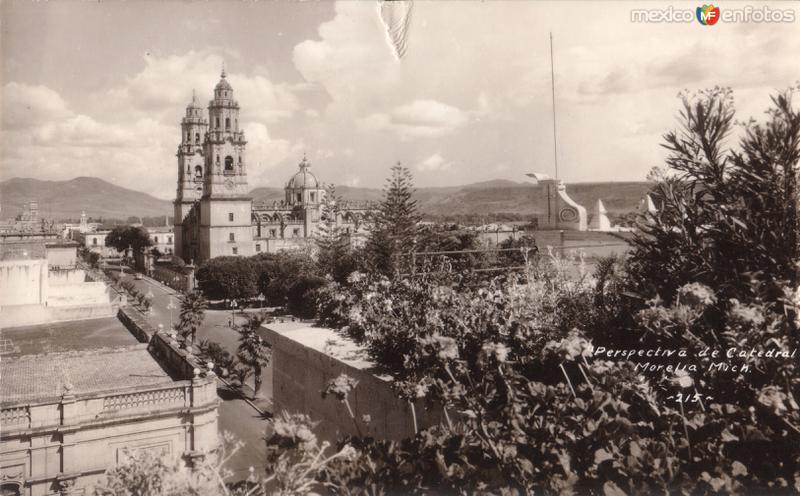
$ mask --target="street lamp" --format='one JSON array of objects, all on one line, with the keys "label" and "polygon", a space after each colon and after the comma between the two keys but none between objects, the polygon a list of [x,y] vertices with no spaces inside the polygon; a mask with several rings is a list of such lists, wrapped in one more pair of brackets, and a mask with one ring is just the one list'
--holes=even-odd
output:
[{"label": "street lamp", "polygon": [[154,298],[154,294],[153,294],[151,289],[148,289],[148,291],[145,296],[145,297],[149,303],[149,305],[146,309],[149,314],[152,310],[152,303]]},{"label": "street lamp", "polygon": [[231,328],[235,322],[235,309],[236,309],[238,305],[235,299],[231,300],[230,304],[231,312]]},{"label": "street lamp", "polygon": [[169,303],[167,307],[170,311],[170,330],[174,329],[173,328],[173,311],[176,307],[174,303],[172,295],[170,295],[169,299]]}]

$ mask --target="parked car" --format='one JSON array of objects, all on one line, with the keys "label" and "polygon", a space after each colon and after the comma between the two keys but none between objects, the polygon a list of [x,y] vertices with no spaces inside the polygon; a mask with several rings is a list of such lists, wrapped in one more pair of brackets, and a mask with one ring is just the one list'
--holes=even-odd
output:
[{"label": "parked car", "polygon": [[134,276],[134,279],[138,280],[142,280],[143,279],[143,275],[144,274],[136,272]]}]

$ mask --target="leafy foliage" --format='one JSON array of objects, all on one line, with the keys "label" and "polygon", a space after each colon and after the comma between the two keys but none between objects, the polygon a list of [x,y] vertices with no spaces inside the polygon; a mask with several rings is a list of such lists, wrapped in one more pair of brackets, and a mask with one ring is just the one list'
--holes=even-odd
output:
[{"label": "leafy foliage", "polygon": [[414,251],[414,246],[417,230],[417,224],[420,219],[416,206],[416,201],[412,199],[413,193],[413,182],[411,172],[399,164],[391,168],[392,174],[384,188],[383,197],[377,212],[373,216],[369,237],[366,246],[366,252],[368,263],[372,271],[387,275],[391,275],[400,270],[401,256]]},{"label": "leafy foliage", "polygon": [[[353,438],[347,441],[359,454],[350,464],[331,464],[323,475],[351,487],[369,487],[389,492],[518,493],[599,493],[612,494],[670,492],[698,494],[800,491],[800,377],[795,360],[758,356],[769,351],[789,354],[800,346],[797,331],[797,220],[795,210],[800,136],[800,121],[788,95],[777,96],[767,124],[746,123],[740,151],[725,151],[724,142],[734,118],[729,91],[717,89],[684,101],[684,130],[666,135],[671,175],[664,175],[655,186],[661,211],[641,221],[630,261],[602,260],[594,277],[568,278],[564,261],[551,256],[550,267],[533,267],[526,280],[498,279],[481,288],[454,288],[435,279],[393,280],[372,275],[353,274],[349,288],[333,286],[319,295],[323,322],[338,326],[366,347],[373,359],[394,375],[397,392],[409,401],[423,398],[443,409],[447,423],[421,430],[416,437],[395,443]],[[591,354],[596,347],[687,350],[683,370],[658,372],[640,370],[633,359],[609,361]],[[703,349],[735,349],[755,351],[748,362],[753,372],[742,374],[712,367]],[[698,403],[674,399],[698,395]],[[663,366],[674,361],[653,359],[651,364]]]},{"label": "leafy foliage", "polygon": [[177,329],[184,338],[190,337],[193,345],[197,329],[201,326],[205,318],[205,310],[207,309],[208,303],[200,292],[196,290],[184,295],[181,302],[180,318]]},{"label": "leafy foliage", "polygon": [[337,221],[341,213],[339,206],[342,198],[336,197],[335,186],[329,186],[322,201],[320,221],[317,226],[317,232],[314,237],[317,247],[317,264],[319,273],[342,283],[352,271],[356,269],[357,263],[351,245],[349,235]]},{"label": "leafy foliage", "polygon": [[239,343],[237,351],[237,357],[239,362],[251,369],[254,377],[254,394],[258,395],[262,382],[262,369],[267,366],[271,358],[271,348],[261,337],[257,332],[264,320],[262,315],[255,314],[248,316],[248,320],[245,325],[237,329],[239,333]]},{"label": "leafy foliage", "polygon": [[106,244],[113,247],[119,252],[124,252],[130,246],[135,253],[140,253],[146,248],[153,245],[148,232],[144,227],[126,226],[117,226],[112,229],[110,233],[106,236]]},{"label": "leafy foliage", "polygon": [[199,287],[208,298],[229,300],[250,298],[257,295],[257,284],[258,278],[253,261],[248,258],[231,256],[215,257],[205,262],[198,268],[196,276]]}]

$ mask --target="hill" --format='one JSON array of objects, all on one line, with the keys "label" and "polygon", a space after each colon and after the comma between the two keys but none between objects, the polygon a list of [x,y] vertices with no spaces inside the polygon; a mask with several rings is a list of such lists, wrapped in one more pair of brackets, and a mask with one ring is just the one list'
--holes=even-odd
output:
[{"label": "hill", "polygon": [[91,218],[105,218],[126,219],[130,216],[159,216],[172,214],[172,205],[170,201],[162,200],[142,192],[136,191],[112,184],[101,179],[92,177],[78,177],[67,181],[48,181],[26,178],[13,178],[0,183],[0,205],[2,209],[2,218],[12,218],[23,211],[23,204],[32,200],[38,200],[40,216],[58,220],[78,219],[83,211]]},{"label": "hill", "polygon": [[[3,218],[12,218],[22,211],[24,202],[37,199],[41,216],[57,219],[77,219],[83,210],[91,217],[126,219],[130,216],[149,216],[172,215],[171,201],[163,200],[92,177],[79,177],[68,181],[43,181],[34,179],[14,178],[0,183],[0,202]],[[497,214],[531,215],[534,211],[534,198],[539,194],[537,186],[531,183],[505,180],[494,180],[461,186],[418,188],[415,195],[421,212],[431,217],[462,216],[477,216]],[[602,199],[611,215],[633,211],[650,185],[646,182],[599,182],[567,184],[567,192],[591,213],[598,198]],[[382,189],[337,186],[337,195],[349,200],[381,200]],[[261,187],[251,190],[251,196],[258,201],[272,201],[285,199],[283,188]]]},{"label": "hill", "polygon": [[[539,193],[539,187],[531,183],[505,180],[494,180],[455,187],[439,187],[417,188],[415,196],[421,212],[430,216],[482,215],[508,213],[528,215],[534,213],[534,199]],[[592,211],[597,200],[601,198],[610,214],[622,214],[635,210],[641,197],[647,192],[650,186],[647,182],[593,182],[567,184],[567,190],[570,196],[580,204],[586,207],[588,212]],[[337,185],[336,194],[348,200],[381,200],[382,190],[375,188],[357,188]],[[284,199],[283,189],[275,188],[256,188],[250,193],[255,199],[269,201]]]}]

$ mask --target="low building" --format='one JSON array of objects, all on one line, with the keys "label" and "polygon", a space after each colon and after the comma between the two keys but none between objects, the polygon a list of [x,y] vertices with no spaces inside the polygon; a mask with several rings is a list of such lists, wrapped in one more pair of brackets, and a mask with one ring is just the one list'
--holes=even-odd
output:
[{"label": "low building", "polygon": [[[60,326],[58,334],[42,332],[45,326],[4,330],[3,358],[0,365],[0,420],[3,429],[0,438],[0,495],[88,495],[107,469],[118,464],[133,452],[147,450],[191,463],[195,457],[205,456],[218,448],[216,383],[213,376],[184,379],[173,377],[149,352],[146,344],[139,344],[117,319],[100,319]],[[117,346],[88,349],[94,342]],[[38,354],[42,348],[59,350],[49,354]]]},{"label": "low building", "polygon": [[89,280],[85,271],[77,266],[77,244],[55,238],[47,238],[16,236],[12,239],[4,235],[0,240],[0,309],[3,327],[39,324],[39,323],[109,316],[115,314],[114,297],[104,283]]}]

